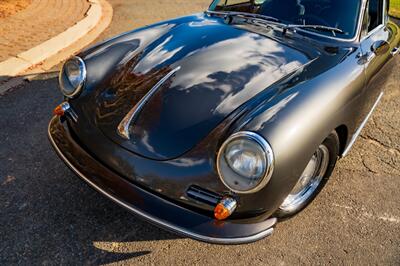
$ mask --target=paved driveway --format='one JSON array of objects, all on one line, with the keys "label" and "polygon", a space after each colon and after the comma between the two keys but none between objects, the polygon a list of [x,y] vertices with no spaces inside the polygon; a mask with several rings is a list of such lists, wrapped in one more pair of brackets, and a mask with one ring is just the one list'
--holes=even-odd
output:
[{"label": "paved driveway", "polygon": [[[388,82],[384,98],[349,156],[339,162],[338,167],[327,186],[314,203],[296,218],[280,224],[272,237],[252,244],[240,246],[220,246],[205,244],[176,236],[141,221],[84,185],[57,157],[50,147],[46,137],[47,127],[52,109],[63,99],[57,89],[57,79],[46,76],[15,89],[0,98],[0,264],[102,264],[114,262],[124,264],[139,263],[169,265],[182,264],[217,265],[308,264],[352,264],[356,265],[377,264],[400,265],[400,117],[400,71],[393,73]],[[145,12],[149,18],[141,18],[142,8],[138,2],[146,6],[147,1],[130,1],[114,0],[115,21],[103,38],[151,21],[151,14],[162,14],[157,20],[199,9],[204,1],[191,1],[192,9],[185,10],[178,5],[189,1],[174,1],[174,8],[167,12],[168,1],[153,1],[158,7]],[[399,59],[396,70],[400,67]]]},{"label": "paved driveway", "polygon": [[[7,4],[11,5],[23,7],[30,2],[28,6],[12,16],[5,18],[0,17],[0,62],[16,56],[21,53],[28,50],[61,33],[82,19],[90,6],[86,0],[70,0],[66,1],[54,0],[42,0],[18,1],[12,0]],[[5,7],[6,3],[0,3]]]}]

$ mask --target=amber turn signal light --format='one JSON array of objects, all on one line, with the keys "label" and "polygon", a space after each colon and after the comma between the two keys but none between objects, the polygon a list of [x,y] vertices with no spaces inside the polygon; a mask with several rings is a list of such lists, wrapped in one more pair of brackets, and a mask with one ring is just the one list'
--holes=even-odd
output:
[{"label": "amber turn signal light", "polygon": [[229,197],[225,197],[218,203],[214,210],[214,215],[217,220],[224,220],[228,218],[235,210],[237,206],[237,203],[235,199]]},{"label": "amber turn signal light", "polygon": [[65,112],[64,111],[61,106],[62,105],[60,105],[56,107],[53,112],[55,114],[53,115],[59,116],[63,116]]},{"label": "amber turn signal light", "polygon": [[70,109],[70,107],[69,103],[65,102],[61,104],[55,108],[53,112],[55,114],[53,115],[60,116],[64,116],[66,112]]}]

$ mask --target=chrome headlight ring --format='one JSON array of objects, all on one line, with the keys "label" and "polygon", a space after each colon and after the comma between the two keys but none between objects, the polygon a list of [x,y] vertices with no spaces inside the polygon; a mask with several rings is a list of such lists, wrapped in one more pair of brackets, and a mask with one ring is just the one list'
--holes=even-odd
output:
[{"label": "chrome headlight ring", "polygon": [[[248,131],[242,131],[232,135],[224,142],[219,151],[217,158],[217,168],[220,179],[225,186],[232,191],[239,194],[248,194],[257,192],[264,188],[269,182],[272,176],[274,168],[274,157],[272,149],[268,142],[263,137],[256,133]],[[233,165],[231,158],[227,158],[226,155],[228,149],[234,150],[231,157],[239,158],[237,164],[234,160]],[[240,174],[246,173],[239,168],[253,170],[253,176],[245,176]],[[240,165],[240,164],[247,164],[247,168]],[[236,145],[236,151],[234,147],[229,147]],[[236,165],[240,166],[234,169]],[[261,164],[263,168],[259,168]],[[228,162],[230,159],[231,163]]]},{"label": "chrome headlight ring", "polygon": [[75,56],[66,61],[63,66],[59,76],[59,82],[60,88],[62,92],[66,97],[71,99],[77,96],[82,90],[86,81],[87,73],[85,62],[79,57]]}]

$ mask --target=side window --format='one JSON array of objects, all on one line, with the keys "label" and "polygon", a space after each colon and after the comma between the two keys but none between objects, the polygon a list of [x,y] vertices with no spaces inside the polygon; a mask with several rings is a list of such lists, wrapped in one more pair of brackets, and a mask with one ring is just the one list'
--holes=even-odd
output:
[{"label": "side window", "polygon": [[367,28],[366,32],[370,32],[376,28],[380,25],[384,23],[384,4],[385,0],[369,0],[368,2],[365,21]]}]

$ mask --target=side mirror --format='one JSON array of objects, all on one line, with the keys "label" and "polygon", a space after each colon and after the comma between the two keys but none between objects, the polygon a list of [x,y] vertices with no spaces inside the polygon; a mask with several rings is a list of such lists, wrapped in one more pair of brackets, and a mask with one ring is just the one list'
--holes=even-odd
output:
[{"label": "side mirror", "polygon": [[390,49],[390,45],[387,41],[381,40],[374,42],[371,47],[371,50],[375,55],[380,56],[386,54]]}]

